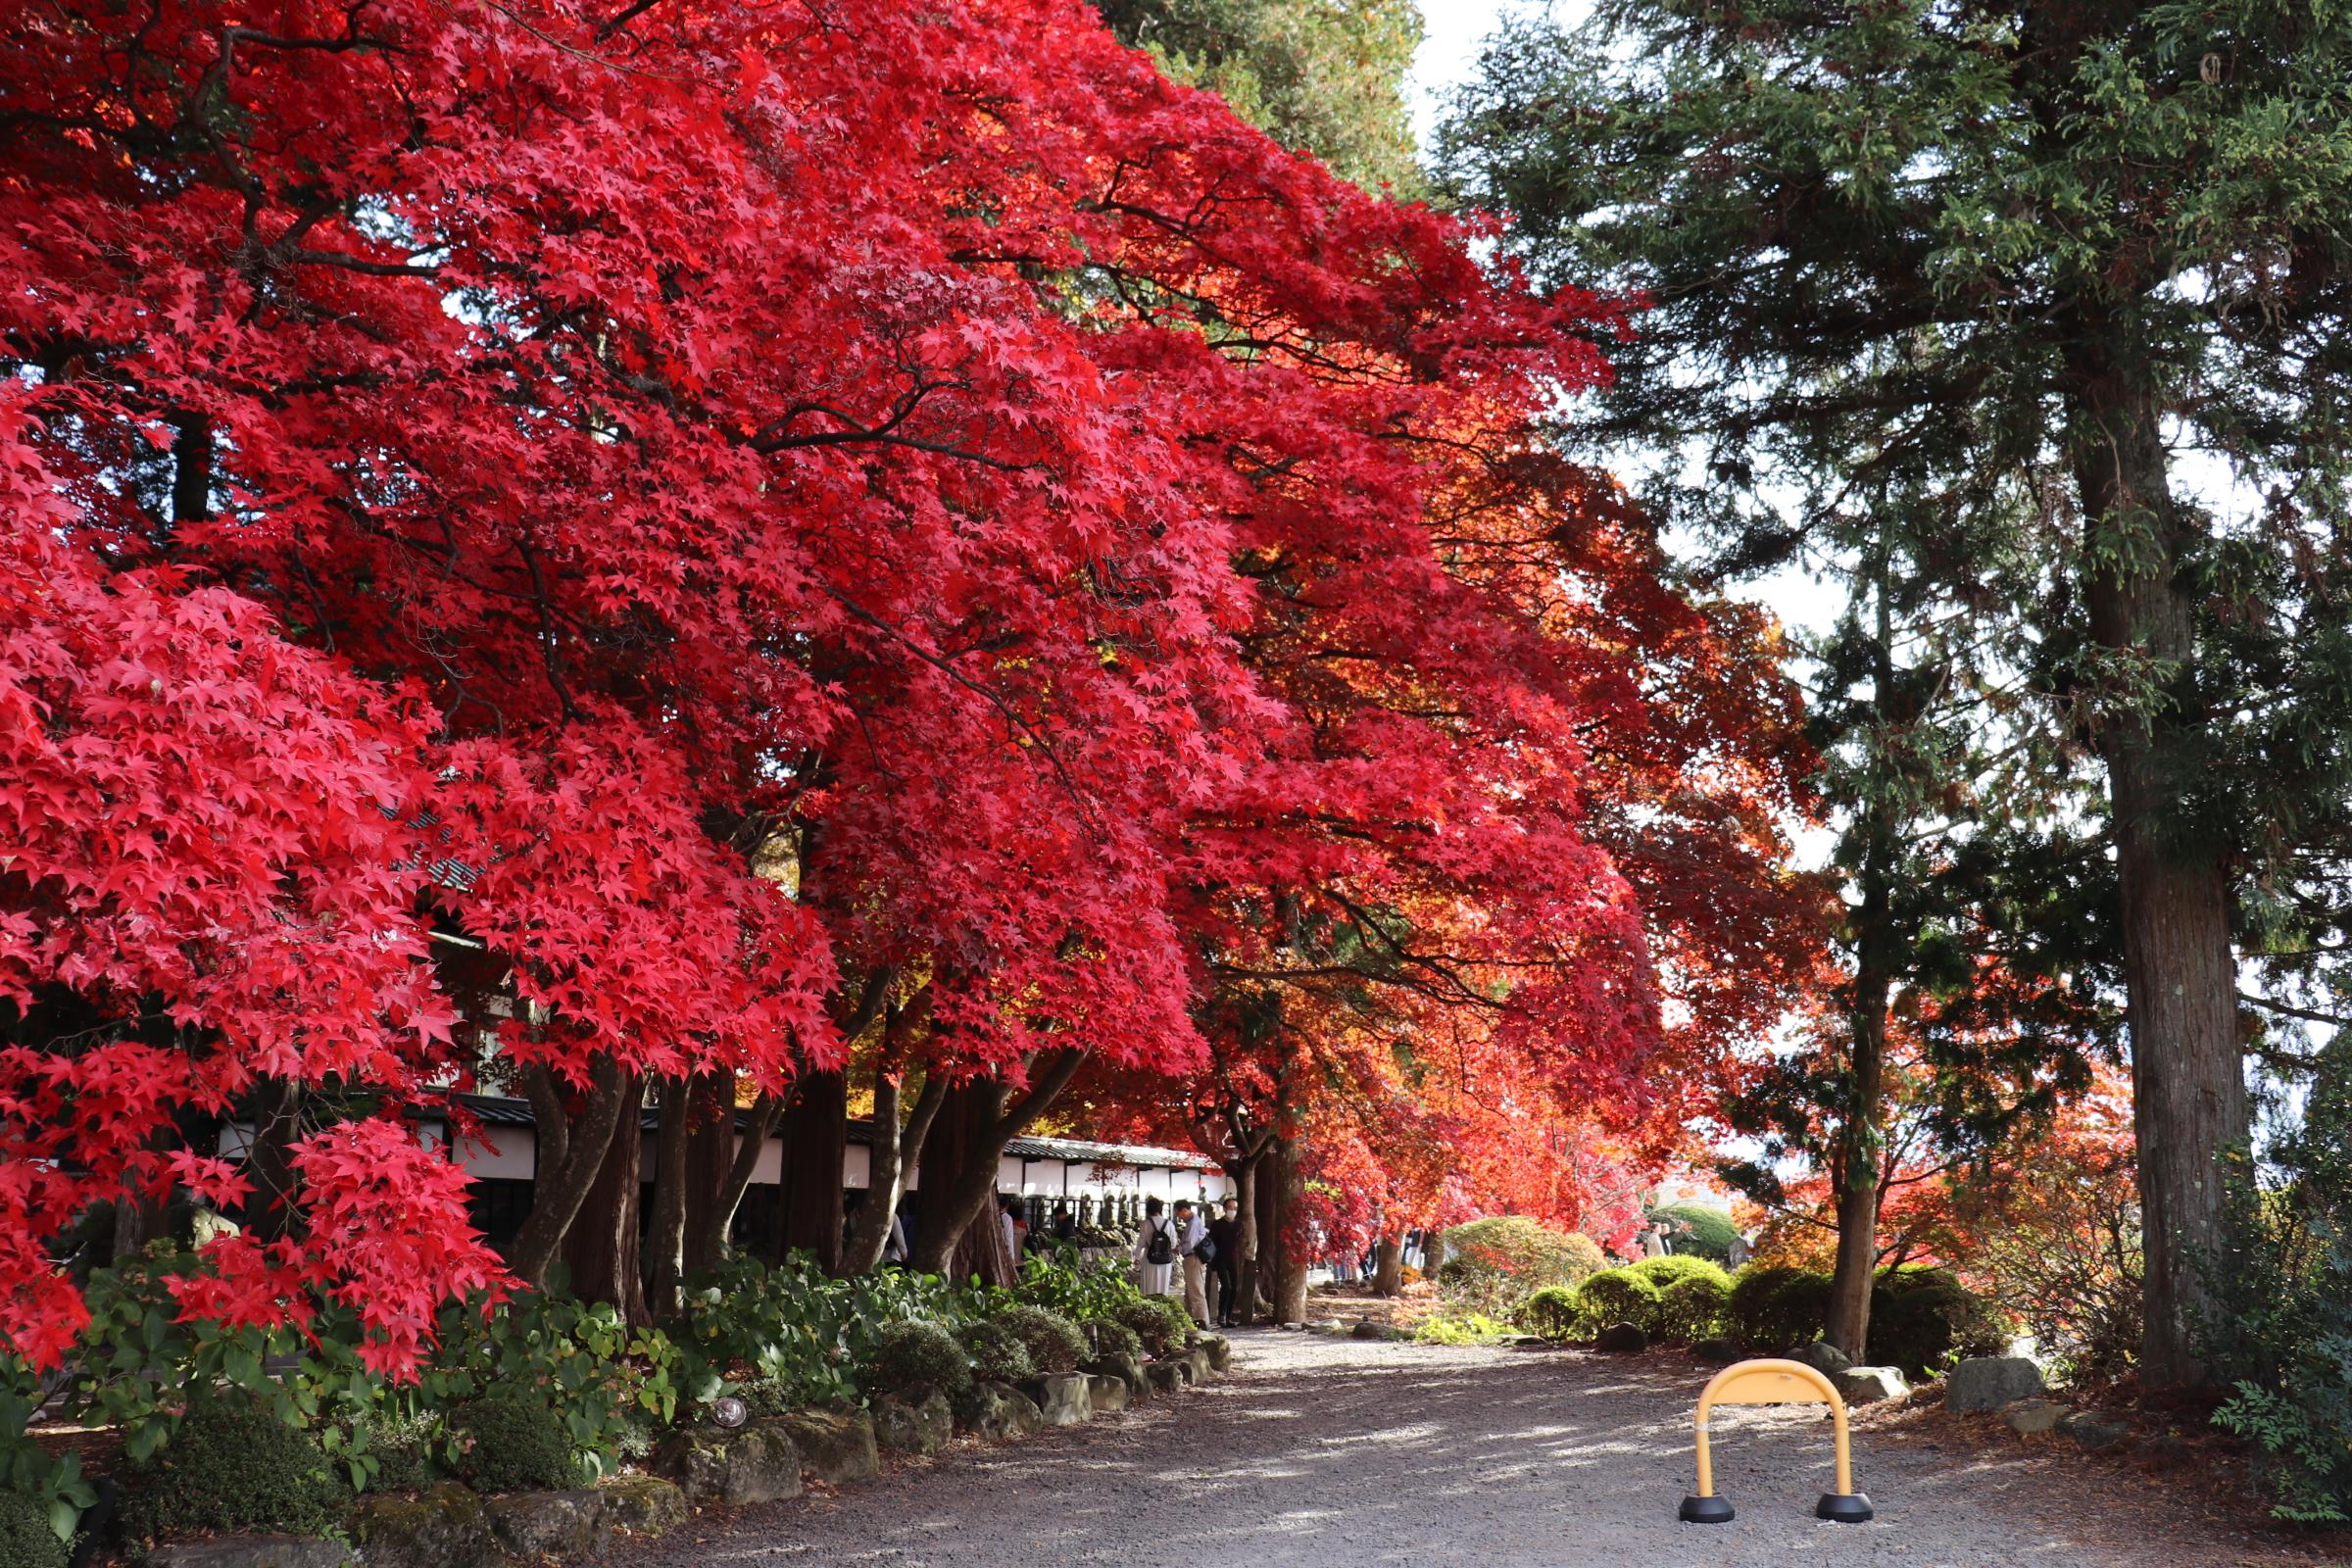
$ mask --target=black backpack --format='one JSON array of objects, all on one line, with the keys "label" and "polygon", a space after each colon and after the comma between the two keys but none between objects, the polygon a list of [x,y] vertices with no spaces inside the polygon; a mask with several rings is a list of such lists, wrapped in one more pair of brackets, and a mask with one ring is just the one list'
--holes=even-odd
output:
[{"label": "black backpack", "polygon": [[1166,1221],[1162,1220],[1155,1223],[1146,1245],[1145,1261],[1152,1266],[1163,1266],[1173,1262],[1174,1245]]},{"label": "black backpack", "polygon": [[1193,1250],[1193,1256],[1204,1264],[1212,1264],[1217,1254],[1217,1248],[1214,1239],[1204,1233],[1201,1239]]}]

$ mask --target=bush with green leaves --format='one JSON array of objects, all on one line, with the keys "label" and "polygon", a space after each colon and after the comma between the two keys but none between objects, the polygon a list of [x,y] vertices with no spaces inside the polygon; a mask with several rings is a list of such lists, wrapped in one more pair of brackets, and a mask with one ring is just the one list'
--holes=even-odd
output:
[{"label": "bush with green leaves", "polygon": [[1946,1270],[1916,1264],[1882,1270],[1874,1287],[1867,1340],[1868,1364],[1897,1367],[1914,1378],[1940,1374],[1963,1357],[2001,1353],[2011,1337],[2007,1326],[1985,1301]]},{"label": "bush with green leaves", "polygon": [[1731,1337],[1747,1349],[1776,1353],[1797,1348],[1818,1340],[1824,1331],[1831,1285],[1831,1276],[1791,1266],[1751,1266],[1741,1269],[1734,1279],[1729,1299],[1728,1326]]},{"label": "bush with green leaves", "polygon": [[1647,1278],[1627,1267],[1601,1271],[1585,1280],[1579,1288],[1578,1298],[1588,1322],[1596,1329],[1623,1323],[1648,1330],[1656,1319],[1660,1294],[1656,1286]]},{"label": "bush with green leaves", "polygon": [[122,1514],[124,1533],[134,1540],[159,1540],[200,1532],[248,1532],[318,1535],[336,1524],[350,1491],[311,1433],[289,1423],[269,1403],[240,1389],[201,1387],[191,1392],[186,1409],[167,1443],[151,1457],[128,1467]]},{"label": "bush with green leaves", "polygon": [[1082,1322],[1081,1327],[1089,1337],[1094,1359],[1105,1359],[1131,1357],[1141,1359],[1145,1353],[1143,1341],[1134,1329],[1114,1319],[1096,1318]]},{"label": "bush with green leaves", "polygon": [[1475,1346],[1498,1344],[1512,1336],[1511,1325],[1481,1313],[1439,1313],[1423,1319],[1415,1327],[1413,1337],[1417,1343],[1450,1346]]},{"label": "bush with green leaves", "polygon": [[1526,1331],[1557,1344],[1584,1337],[1590,1332],[1585,1305],[1577,1289],[1563,1286],[1546,1286],[1531,1294],[1514,1314],[1514,1321]]},{"label": "bush with green leaves", "polygon": [[919,1403],[935,1392],[955,1396],[970,1383],[973,1373],[964,1345],[943,1325],[922,1319],[911,1319],[888,1325],[875,1338],[870,1359],[859,1380],[866,1393],[894,1395]]},{"label": "bush with green leaves", "polygon": [[1135,1282],[1132,1269],[1107,1262],[1088,1263],[1063,1262],[1034,1255],[1024,1261],[1020,1278],[1010,1292],[1014,1299],[1024,1304],[1048,1308],[1075,1321],[1119,1320],[1122,1309],[1145,1298]]},{"label": "bush with green leaves", "polygon": [[450,1413],[448,1421],[456,1472],[477,1490],[490,1493],[540,1490],[561,1490],[578,1486],[583,1478],[582,1458],[564,1419],[545,1390],[524,1381],[496,1383]]},{"label": "bush with green leaves", "polygon": [[1692,1273],[1674,1279],[1660,1291],[1651,1328],[1654,1337],[1671,1344],[1687,1345],[1721,1335],[1729,1315],[1730,1284],[1719,1269],[1711,1273]]},{"label": "bush with green leaves", "polygon": [[1116,1320],[1137,1335],[1144,1348],[1154,1358],[1178,1354],[1190,1348],[1198,1334],[1198,1329],[1184,1309],[1171,1298],[1163,1297],[1142,1297],[1120,1309]]},{"label": "bush with green leaves", "polygon": [[1732,1277],[1720,1266],[1704,1258],[1681,1253],[1643,1258],[1628,1266],[1630,1272],[1647,1280],[1662,1293],[1676,1282],[1691,1277],[1706,1278],[1729,1292]]},{"label": "bush with green leaves", "polygon": [[1088,1342],[1075,1324],[1065,1316],[1044,1308],[1015,1303],[998,1314],[994,1321],[1016,1340],[1026,1353],[1036,1376],[1047,1377],[1072,1373],[1088,1355]]},{"label": "bush with green leaves", "polygon": [[987,1320],[963,1329],[960,1339],[971,1363],[972,1375],[977,1381],[1019,1385],[1038,1374],[1021,1338],[1000,1320]]},{"label": "bush with green leaves", "polygon": [[0,1491],[0,1568],[67,1568],[70,1555],[68,1545],[52,1529],[48,1509],[38,1496],[14,1491]]},{"label": "bush with green leaves", "polygon": [[1668,1226],[1668,1240],[1676,1256],[1696,1256],[1728,1267],[1733,1244],[1740,1235],[1728,1212],[1705,1204],[1688,1203],[1661,1207],[1651,1212],[1650,1219]]},{"label": "bush with green leaves", "polygon": [[2352,1522],[2352,1039],[2341,1033],[2322,1053],[2300,1125],[2276,1141],[2260,1168],[2240,1155],[2227,1183],[2226,1253],[2199,1261],[2210,1305],[2199,1325],[2199,1349],[2217,1383],[2233,1394],[2214,1414],[2214,1421],[2263,1449],[2262,1481],[2278,1518],[2333,1526]]},{"label": "bush with green leaves", "polygon": [[1446,1302],[1493,1316],[1506,1312],[1536,1291],[1550,1286],[1574,1286],[1605,1267],[1606,1259],[1598,1246],[1583,1236],[1553,1231],[1524,1216],[1503,1216],[1471,1222],[1446,1231],[1443,1240],[1446,1261],[1440,1266],[1438,1282]]}]

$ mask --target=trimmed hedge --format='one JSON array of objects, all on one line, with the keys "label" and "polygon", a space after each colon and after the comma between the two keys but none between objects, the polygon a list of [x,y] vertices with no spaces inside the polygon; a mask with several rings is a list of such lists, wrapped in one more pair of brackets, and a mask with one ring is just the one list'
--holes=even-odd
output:
[{"label": "trimmed hedge", "polygon": [[1533,1293],[1513,1315],[1515,1323],[1525,1331],[1554,1342],[1562,1342],[1580,1337],[1584,1331],[1585,1308],[1576,1288],[1550,1285]]},{"label": "trimmed hedge", "polygon": [[1732,1337],[1747,1349],[1779,1353],[1818,1341],[1823,1331],[1831,1285],[1830,1276],[1790,1266],[1750,1267],[1741,1270],[1733,1284],[1728,1302],[1729,1329]]},{"label": "trimmed hedge", "polygon": [[989,1320],[970,1326],[963,1332],[962,1343],[971,1362],[972,1376],[980,1381],[1018,1385],[1038,1374],[1022,1340],[1001,1321]]},{"label": "trimmed hedge", "polygon": [[496,1383],[483,1394],[452,1412],[450,1424],[463,1448],[458,1473],[477,1491],[490,1493],[568,1489],[582,1484],[582,1467],[565,1420],[537,1386],[517,1381]]},{"label": "trimmed hedge", "polygon": [[1020,1343],[1037,1376],[1055,1376],[1073,1372],[1088,1355],[1088,1342],[1075,1323],[1060,1314],[1039,1307],[1015,1304],[998,1315],[994,1320]]},{"label": "trimmed hedge", "polygon": [[965,1348],[946,1327],[928,1320],[910,1319],[885,1326],[876,1336],[869,1364],[860,1380],[867,1392],[896,1395],[919,1402],[934,1392],[955,1396],[970,1383],[973,1372]]},{"label": "trimmed hedge", "polygon": [[1712,1274],[1690,1274],[1674,1280],[1661,1290],[1652,1336],[1670,1343],[1690,1344],[1721,1334],[1729,1314],[1730,1285],[1718,1269]]},{"label": "trimmed hedge", "polygon": [[1644,1258],[1629,1266],[1629,1271],[1647,1280],[1662,1293],[1678,1281],[1695,1277],[1707,1279],[1728,1293],[1731,1287],[1731,1277],[1722,1267],[1707,1259],[1695,1256],[1671,1254]]},{"label": "trimmed hedge", "polygon": [[1667,1223],[1676,1255],[1694,1255],[1728,1266],[1733,1242],[1738,1239],[1739,1232],[1730,1216],[1722,1210],[1696,1202],[1667,1206],[1653,1211],[1651,1219]]},{"label": "trimmed hedge", "polygon": [[1619,1323],[1632,1324],[1647,1333],[1655,1322],[1660,1302],[1660,1292],[1650,1280],[1625,1267],[1596,1273],[1583,1283],[1577,1294],[1588,1327],[1597,1330]]},{"label": "trimmed hedge", "polygon": [[0,1491],[0,1568],[68,1568],[69,1550],[50,1527],[44,1506],[35,1498],[14,1491]]},{"label": "trimmed hedge", "polygon": [[123,1509],[124,1533],[133,1539],[154,1540],[206,1532],[249,1532],[319,1535],[335,1524],[350,1494],[309,1432],[283,1422],[274,1409],[244,1392],[204,1389],[193,1392],[186,1411],[169,1443],[148,1462],[130,1467]]},{"label": "trimmed hedge", "polygon": [[1912,1377],[1934,1376],[1964,1356],[2001,1353],[2009,1337],[2006,1327],[1987,1303],[1944,1269],[1913,1265],[1881,1272],[1874,1288],[1867,1348],[1871,1364],[1896,1366]]}]

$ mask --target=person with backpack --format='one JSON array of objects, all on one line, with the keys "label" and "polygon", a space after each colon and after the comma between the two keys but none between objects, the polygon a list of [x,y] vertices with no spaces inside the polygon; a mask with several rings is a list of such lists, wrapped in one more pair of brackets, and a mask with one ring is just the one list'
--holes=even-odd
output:
[{"label": "person with backpack", "polygon": [[1183,1296],[1187,1310],[1197,1324],[1205,1328],[1209,1323],[1205,1287],[1206,1272],[1216,1250],[1208,1236],[1205,1224],[1190,1200],[1180,1200],[1175,1205],[1174,1212],[1182,1256]]},{"label": "person with backpack", "polygon": [[1173,1280],[1178,1252],[1179,1234],[1165,1214],[1165,1206],[1159,1197],[1148,1197],[1145,1201],[1145,1212],[1133,1248],[1139,1291],[1148,1296],[1169,1296],[1174,1294]]}]

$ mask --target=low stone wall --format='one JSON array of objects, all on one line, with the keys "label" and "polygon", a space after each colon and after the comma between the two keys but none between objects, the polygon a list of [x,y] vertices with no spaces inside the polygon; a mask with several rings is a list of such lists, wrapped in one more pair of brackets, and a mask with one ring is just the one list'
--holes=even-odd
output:
[{"label": "low stone wall", "polygon": [[483,1496],[453,1481],[418,1494],[373,1494],[360,1498],[345,1520],[350,1544],[297,1537],[241,1537],[163,1544],[148,1557],[149,1568],[506,1568],[510,1562],[586,1561],[602,1553],[618,1532],[653,1536],[687,1520],[696,1506],[746,1506],[799,1495],[806,1477],[837,1487],[872,1481],[882,1474],[881,1455],[920,1456],[940,1452],[956,1433],[991,1440],[1018,1438],[1050,1426],[1066,1426],[1223,1376],[1231,1358],[1228,1342],[1213,1336],[1186,1354],[1147,1363],[1126,1356],[1093,1363],[1078,1373],[1033,1380],[1020,1388],[981,1383],[958,1410],[941,1394],[916,1403],[884,1396],[869,1409],[799,1411],[737,1428],[696,1427],[672,1432],[654,1452],[645,1473],[615,1477],[588,1489]]}]

